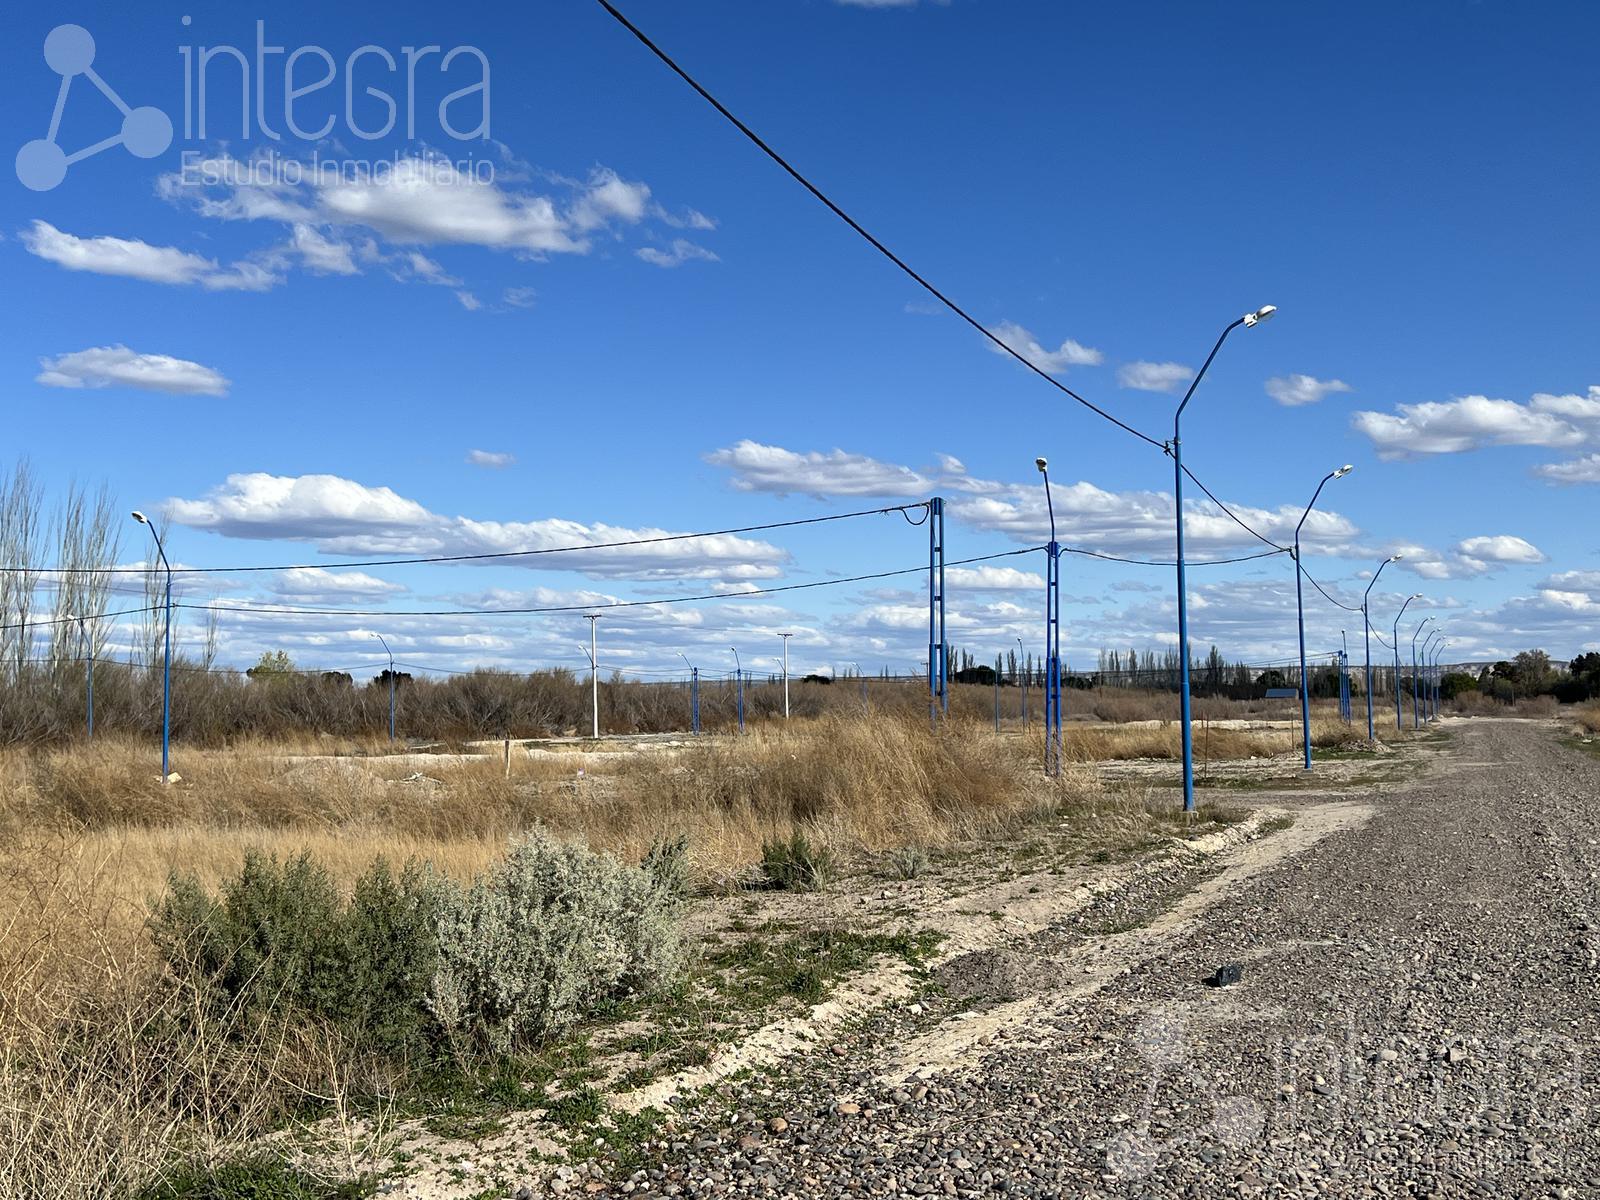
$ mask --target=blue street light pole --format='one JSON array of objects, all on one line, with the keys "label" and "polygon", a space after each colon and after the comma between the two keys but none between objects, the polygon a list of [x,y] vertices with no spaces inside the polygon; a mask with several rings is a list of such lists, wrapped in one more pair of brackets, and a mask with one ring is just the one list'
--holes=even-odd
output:
[{"label": "blue street light pole", "polygon": [[172,573],[159,533],[152,522],[141,512],[136,510],[131,514],[136,521],[148,527],[155,541],[160,559],[165,571],[165,612],[163,642],[163,710],[162,736],[162,777],[164,784],[170,781],[171,646],[172,600]]},{"label": "blue street light pole", "polygon": [[1045,676],[1045,773],[1054,777],[1061,772],[1060,591],[1059,587],[1060,549],[1056,536],[1047,460],[1040,456],[1036,461],[1036,467],[1043,477],[1050,527],[1050,539],[1047,545]]},{"label": "blue street light pole", "polygon": [[1024,730],[1027,724],[1027,693],[1028,685],[1027,668],[1025,662],[1026,653],[1024,644],[1021,638],[1017,636],[1016,640],[1019,647],[1019,652],[1021,656],[1018,661],[1018,665],[1022,688],[1021,695],[1021,714]]},{"label": "blue street light pole", "polygon": [[1434,639],[1442,636],[1442,628],[1436,627],[1423,641],[1421,654],[1423,672],[1425,679],[1422,685],[1422,699],[1430,721],[1433,719],[1432,705],[1431,656]]},{"label": "blue street light pole", "polygon": [[701,729],[700,722],[700,713],[698,693],[698,671],[682,652],[679,652],[691,672],[691,723],[692,733],[698,735]]},{"label": "blue street light pole", "polygon": [[1342,649],[1340,654],[1341,688],[1341,715],[1348,725],[1352,719],[1352,710],[1348,668],[1348,651],[1347,634],[1345,630],[1341,630]]},{"label": "blue street light pole", "polygon": [[1177,588],[1181,690],[1180,694],[1183,756],[1183,808],[1187,814],[1195,811],[1192,725],[1189,671],[1189,657],[1185,561],[1184,548],[1183,471],[1181,452],[1181,417],[1207,370],[1230,333],[1241,326],[1252,327],[1270,318],[1276,311],[1275,306],[1267,305],[1232,322],[1225,328],[1194,378],[1174,414],[1173,437],[1166,448],[1174,460]]},{"label": "blue street light pole", "polygon": [[743,690],[742,667],[736,647],[731,647],[736,659],[736,686],[738,729],[742,735],[745,727],[744,714],[744,695]]},{"label": "blue street light pole", "polygon": [[1411,641],[1411,648],[1413,671],[1412,683],[1413,687],[1413,730],[1420,729],[1419,700],[1420,693],[1418,675],[1417,637],[1421,632],[1434,618],[1428,616],[1420,623],[1414,632]]},{"label": "blue street light pole", "polygon": [[1434,670],[1432,670],[1432,678],[1434,678],[1434,716],[1431,720],[1438,720],[1438,693],[1443,674],[1438,665],[1438,655],[1445,653],[1445,647],[1451,644],[1444,638],[1438,638],[1438,645],[1434,647]]},{"label": "blue street light pole", "polygon": [[395,666],[392,652],[381,634],[373,630],[373,636],[379,640],[385,651],[389,661],[388,672],[389,711],[388,716],[388,727],[389,739],[393,744],[396,734],[395,716],[396,712],[396,677]]},{"label": "blue street light pole", "polygon": [[1303,602],[1303,593],[1300,536],[1302,528],[1327,482],[1341,478],[1353,470],[1353,466],[1347,464],[1327,474],[1318,485],[1300,520],[1297,524],[1294,537],[1294,556],[1296,572],[1297,619],[1299,638],[1302,714],[1302,740],[1304,748],[1304,770],[1312,771],[1312,754],[1309,721],[1309,678],[1307,666]]},{"label": "blue street light pole", "polygon": [[1409,603],[1414,600],[1423,598],[1421,592],[1407,598],[1396,617],[1392,628],[1394,665],[1393,685],[1395,704],[1397,733],[1402,731],[1402,700],[1400,674],[1401,667],[1398,651],[1398,626]]},{"label": "blue street light pole", "polygon": [[1371,634],[1369,612],[1369,601],[1370,593],[1385,567],[1391,563],[1399,560],[1403,556],[1393,555],[1382,563],[1374,574],[1365,591],[1361,608],[1363,618],[1365,641],[1365,680],[1368,741],[1375,742],[1375,734],[1373,714],[1373,678],[1370,645]]}]

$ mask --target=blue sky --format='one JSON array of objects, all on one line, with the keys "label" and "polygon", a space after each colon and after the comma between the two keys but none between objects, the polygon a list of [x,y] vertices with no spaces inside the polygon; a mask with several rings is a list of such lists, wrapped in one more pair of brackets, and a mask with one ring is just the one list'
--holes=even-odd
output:
[{"label": "blue sky", "polygon": [[[94,68],[130,107],[158,107],[176,126],[170,148],[146,159],[115,145],[72,164],[54,188],[0,185],[0,255],[11,298],[3,356],[15,442],[51,487],[106,480],[122,506],[167,511],[173,560],[211,566],[480,552],[759,524],[946,495],[954,559],[1038,544],[1046,534],[1033,457],[1050,457],[1063,542],[1115,555],[1165,558],[1173,548],[1170,461],[1082,410],[943,311],[763,157],[589,0],[524,6],[276,6],[264,20],[263,103],[241,112],[237,61],[210,62],[204,139],[194,90],[200,46],[256,51],[258,14],[181,4],[49,6],[15,20],[0,88],[14,147],[46,136],[59,82],[42,49],[53,28],[75,22],[94,37]],[[1374,618],[1386,631],[1402,598],[1448,624],[1459,658],[1600,648],[1596,507],[1600,470],[1595,118],[1591,55],[1600,15],[1588,4],[1230,4],[630,0],[624,10],[863,223],[1041,367],[1159,441],[1186,379],[1227,320],[1269,302],[1279,317],[1229,339],[1185,419],[1185,460],[1220,498],[1281,542],[1325,472],[1351,462],[1308,525],[1307,567],[1348,603],[1383,556],[1404,553],[1374,590]],[[424,667],[524,666],[580,659],[581,617],[404,617],[404,609],[521,607],[779,586],[925,563],[926,537],[893,515],[582,560],[560,570],[510,564],[253,575],[222,582],[223,660],[240,663],[279,646],[309,666],[370,662],[375,628]],[[602,622],[605,663],[645,670],[731,667],[730,645],[766,667],[792,628],[796,669],[914,667],[925,655],[924,601],[917,578],[613,614]],[[1162,648],[1172,642],[1172,572],[1072,558],[1065,569],[1068,662],[1089,666],[1100,646]],[[1283,557],[1193,572],[1193,639],[1256,662],[1288,658],[1294,646],[1292,565]],[[980,658],[1039,635],[1038,554],[962,574],[951,587],[951,639]],[[73,81],[56,140],[69,153],[115,133],[121,115],[82,75]],[[403,46],[477,49],[415,66],[415,137],[359,138],[386,115],[375,85],[406,106]],[[310,141],[286,130],[283,63],[302,46],[326,50],[336,79],[293,110]],[[487,61],[489,138],[455,139],[436,116],[443,95],[479,81]],[[1247,554],[1260,545],[1203,503],[1189,510],[1191,555]],[[315,154],[322,162],[386,159],[388,176],[283,182]],[[1312,649],[1328,650],[1360,617],[1308,600]],[[270,605],[392,609],[393,616],[264,615]],[[255,172],[252,185],[203,184],[197,164]],[[451,102],[457,132],[481,123],[479,94]],[[139,563],[148,546],[130,523],[121,559]],[[315,82],[322,58],[307,50],[296,83]],[[183,584],[191,603],[211,601],[212,580]]]}]

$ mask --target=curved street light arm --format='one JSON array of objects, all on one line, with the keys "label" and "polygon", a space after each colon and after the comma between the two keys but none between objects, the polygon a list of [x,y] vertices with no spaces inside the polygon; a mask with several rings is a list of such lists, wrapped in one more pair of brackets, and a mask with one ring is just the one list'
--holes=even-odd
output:
[{"label": "curved street light arm", "polygon": [[1196,374],[1174,414],[1174,438],[1178,436],[1178,421],[1209,367],[1226,339],[1232,331],[1246,323],[1246,317],[1240,317],[1229,324],[1222,332],[1213,348]]}]

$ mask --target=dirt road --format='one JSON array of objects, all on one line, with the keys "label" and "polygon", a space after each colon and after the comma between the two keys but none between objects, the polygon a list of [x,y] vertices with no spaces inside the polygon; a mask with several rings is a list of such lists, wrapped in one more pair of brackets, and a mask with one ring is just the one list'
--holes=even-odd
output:
[{"label": "dirt road", "polygon": [[[1007,970],[980,956],[951,963],[915,998],[812,1055],[688,1103],[639,1167],[611,1175],[610,1189],[636,1195],[1235,1196],[1600,1196],[1600,759],[1560,743],[1554,727],[1527,721],[1457,721],[1451,747],[1421,781],[1407,787],[1332,801],[1301,796],[1296,824],[1271,852],[1245,850],[1208,878],[1149,878],[1004,951]],[[1211,988],[1201,981],[1225,962],[1243,965],[1239,984]]]}]

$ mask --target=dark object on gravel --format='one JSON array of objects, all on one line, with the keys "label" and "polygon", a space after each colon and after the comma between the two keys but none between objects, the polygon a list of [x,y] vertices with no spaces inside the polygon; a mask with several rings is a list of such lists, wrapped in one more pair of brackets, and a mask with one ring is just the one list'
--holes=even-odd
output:
[{"label": "dark object on gravel", "polygon": [[1238,983],[1242,977],[1242,965],[1237,963],[1229,963],[1221,966],[1211,975],[1205,978],[1203,982],[1209,987],[1224,987]]}]

